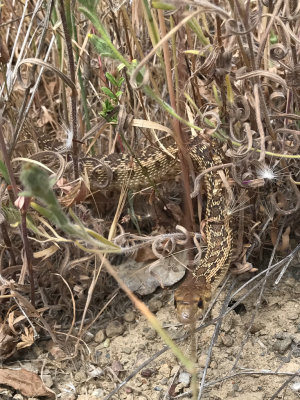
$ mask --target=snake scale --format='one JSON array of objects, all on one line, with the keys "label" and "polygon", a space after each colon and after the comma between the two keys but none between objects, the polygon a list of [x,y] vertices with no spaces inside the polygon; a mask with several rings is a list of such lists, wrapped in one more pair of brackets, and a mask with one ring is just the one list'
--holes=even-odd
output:
[{"label": "snake scale", "polygon": [[[179,321],[185,324],[193,323],[206,308],[214,292],[227,273],[232,245],[232,233],[230,217],[228,213],[226,190],[223,186],[223,182],[217,170],[211,170],[204,174],[207,197],[204,232],[207,244],[206,254],[201,260],[198,266],[192,271],[188,271],[186,278],[175,292],[175,305]],[[177,170],[175,166],[179,164],[178,149],[175,144],[166,148],[167,152],[151,148],[146,149],[138,158],[138,162],[127,155],[111,155],[102,159],[101,165],[95,166],[95,162],[85,161],[90,180],[101,184],[106,182],[109,188],[114,187],[120,187],[126,183],[131,188],[147,184],[160,182],[170,177]],[[221,150],[216,142],[210,143],[197,137],[190,140],[187,147],[194,165],[195,171],[199,173],[217,165],[222,165],[224,157]],[[109,167],[109,175],[103,166]],[[228,176],[228,170],[224,168],[224,173]]]}]

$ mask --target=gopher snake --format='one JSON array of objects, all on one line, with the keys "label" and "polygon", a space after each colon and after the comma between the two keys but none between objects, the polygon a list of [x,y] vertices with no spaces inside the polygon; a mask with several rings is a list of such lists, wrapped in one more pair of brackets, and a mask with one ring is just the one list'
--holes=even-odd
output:
[{"label": "gopher snake", "polygon": [[[207,201],[205,218],[206,222],[204,230],[207,243],[207,250],[205,256],[192,272],[188,272],[185,279],[175,292],[175,303],[178,319],[183,323],[192,323],[205,309],[214,292],[227,273],[232,244],[232,231],[230,225],[230,218],[227,212],[227,206],[226,195],[222,180],[218,172],[211,169],[204,177],[207,195]],[[126,155],[113,154],[105,157],[101,160],[94,158],[82,158],[81,167],[87,171],[92,189],[105,188],[109,189],[122,187],[126,183],[130,188],[139,187],[149,184],[158,183],[170,176],[174,176],[178,162],[178,149],[176,145],[166,147],[166,152],[148,147],[136,160]],[[222,153],[217,147],[199,138],[193,138],[187,146],[196,171],[200,172],[222,164]],[[227,168],[224,173],[228,174]]]},{"label": "gopher snake", "polygon": [[[183,323],[192,323],[205,309],[214,292],[227,273],[232,244],[232,231],[230,225],[230,218],[228,214],[226,195],[222,180],[218,172],[211,169],[204,177],[207,195],[207,201],[205,218],[206,222],[204,229],[207,243],[207,250],[205,256],[193,271],[188,273],[184,281],[175,292],[175,303],[178,319]],[[178,164],[178,147],[174,145],[167,147],[168,154],[158,150],[146,149],[138,159],[138,163],[127,156],[112,155],[105,157],[102,161],[104,165],[108,165],[110,170],[110,180],[109,187],[119,187],[130,180],[129,187],[140,186],[147,181],[146,176],[152,182],[159,182],[174,172],[175,164]],[[200,172],[222,164],[222,153],[214,146],[198,138],[194,138],[187,146],[196,171]],[[107,174],[103,168],[96,167],[85,161],[91,181],[101,183],[107,181]],[[225,169],[225,175],[229,170]]]}]

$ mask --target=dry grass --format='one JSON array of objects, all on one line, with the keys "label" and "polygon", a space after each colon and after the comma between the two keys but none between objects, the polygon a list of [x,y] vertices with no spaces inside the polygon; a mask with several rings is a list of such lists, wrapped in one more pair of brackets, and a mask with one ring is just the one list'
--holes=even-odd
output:
[{"label": "dry grass", "polygon": [[[110,2],[75,2],[74,9],[68,1],[46,2],[35,0],[26,6],[21,2],[4,2],[1,11],[1,126],[0,135],[2,154],[0,162],[1,189],[0,308],[3,341],[2,360],[8,359],[18,349],[6,338],[10,335],[21,343],[20,333],[29,328],[32,334],[31,343],[46,331],[56,341],[67,335],[74,349],[78,351],[79,341],[73,337],[75,324],[80,321],[79,339],[99,319],[106,306],[104,301],[113,296],[114,285],[101,270],[106,261],[94,254],[96,240],[107,238],[112,242],[102,242],[101,252],[110,250],[119,229],[123,235],[117,242],[124,248],[123,253],[151,245],[155,234],[154,253],[160,252],[167,239],[172,251],[185,240],[184,231],[166,237],[179,224],[196,233],[200,231],[201,207],[191,201],[190,161],[184,147],[191,132],[207,139],[216,138],[223,147],[232,178],[228,185],[232,192],[231,213],[238,226],[235,251],[236,269],[240,271],[251,262],[256,265],[273,250],[271,261],[263,262],[270,267],[274,257],[286,257],[299,241],[300,176],[299,159],[299,102],[300,98],[299,57],[299,4],[286,1],[268,2],[210,1],[169,3],[165,12],[153,1],[152,8],[144,1],[116,5]],[[100,157],[112,153],[129,153],[137,162],[146,146],[163,147],[167,140],[173,140],[182,152],[181,167],[184,184],[157,185],[151,190],[132,193],[126,189],[110,198],[103,189],[90,193],[88,180],[81,167],[82,157]],[[55,192],[65,214],[72,208],[72,229],[79,226],[80,233],[57,222],[57,208],[49,214],[34,211],[28,199],[19,198],[21,158],[33,158],[54,171]],[[169,215],[162,210],[169,203]],[[155,201],[159,208],[153,213]],[[104,306],[99,313],[99,301]],[[61,329],[55,330],[54,321]],[[13,333],[13,325],[19,333]]]}]

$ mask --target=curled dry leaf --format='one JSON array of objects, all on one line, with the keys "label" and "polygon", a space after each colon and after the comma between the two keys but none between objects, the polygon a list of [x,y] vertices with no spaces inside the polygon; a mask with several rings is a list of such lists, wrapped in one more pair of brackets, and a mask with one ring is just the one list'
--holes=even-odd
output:
[{"label": "curled dry leaf", "polygon": [[39,376],[32,372],[24,369],[13,370],[13,369],[4,368],[0,370],[0,385],[5,385],[10,387],[19,392],[24,396],[29,397],[37,397],[39,396],[54,399],[56,394],[46,387]]},{"label": "curled dry leaf", "polygon": [[9,327],[6,323],[2,322],[0,326],[0,360],[4,360],[10,357],[15,353],[17,340],[15,335],[14,335]]},{"label": "curled dry leaf", "polygon": [[34,333],[32,329],[33,328],[30,328],[24,327],[24,334],[21,334],[21,342],[18,342],[17,344],[17,348],[19,349],[29,347],[34,343]]},{"label": "curled dry leaf", "polygon": [[162,286],[160,287],[170,286],[182,279],[185,273],[185,266],[187,263],[187,255],[185,251],[160,259],[150,264],[148,263],[150,262],[138,263],[132,260],[129,260],[122,264],[116,267],[121,278],[128,287],[133,291],[141,295],[153,293],[157,287]]},{"label": "curled dry leaf", "polygon": [[76,183],[71,185],[70,183],[61,187],[67,194],[63,197],[59,199],[59,203],[64,207],[70,207],[75,204],[78,204],[84,201],[89,194],[89,190],[81,178]]}]

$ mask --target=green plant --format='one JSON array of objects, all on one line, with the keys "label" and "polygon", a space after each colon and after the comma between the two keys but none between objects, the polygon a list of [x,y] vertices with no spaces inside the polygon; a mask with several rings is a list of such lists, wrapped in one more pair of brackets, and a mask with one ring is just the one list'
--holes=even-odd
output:
[{"label": "green plant", "polygon": [[[100,115],[105,118],[106,118],[107,114],[112,111],[119,102],[119,100],[123,93],[120,89],[125,79],[124,77],[116,78],[114,76],[107,72],[105,75],[108,80],[111,84],[112,88],[112,90],[107,87],[103,87],[101,88],[102,92],[108,97],[101,103],[102,109]],[[114,117],[110,120],[113,122],[117,122],[117,117]]]}]

